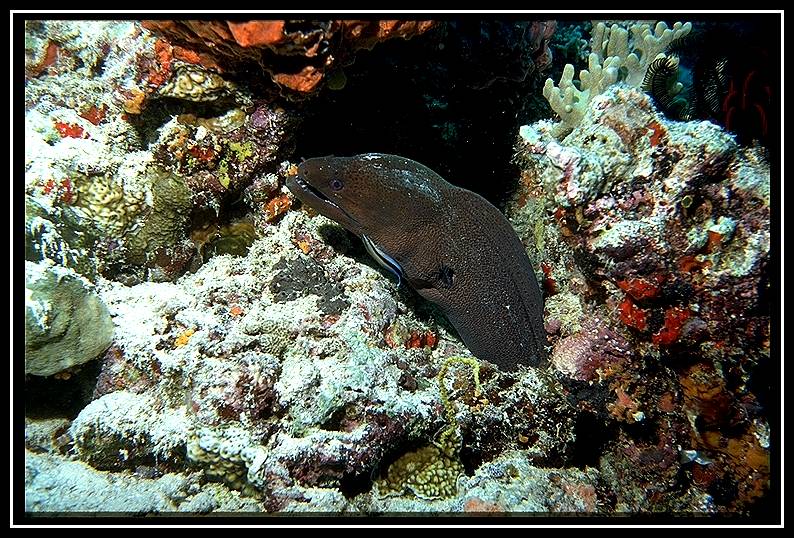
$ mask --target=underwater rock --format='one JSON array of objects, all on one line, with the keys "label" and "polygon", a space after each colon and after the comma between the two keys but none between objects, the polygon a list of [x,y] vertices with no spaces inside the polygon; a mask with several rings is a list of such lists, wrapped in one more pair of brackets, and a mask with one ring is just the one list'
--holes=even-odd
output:
[{"label": "underwater rock", "polygon": [[92,402],[82,410],[72,423],[69,432],[74,441],[74,449],[78,457],[96,468],[105,470],[133,468],[139,465],[155,465],[160,460],[174,466],[182,460],[181,452],[190,427],[183,409],[169,410],[150,393],[136,394],[122,389],[105,395]]},{"label": "underwater rock", "polygon": [[234,512],[262,512],[262,507],[253,499],[245,498],[221,484],[202,484],[200,473],[185,474],[175,473],[157,474],[151,477],[142,472],[143,466],[131,473],[127,471],[116,473],[96,470],[82,462],[47,454],[36,454],[26,450],[25,457],[25,511],[32,513],[42,512],[46,514],[75,512],[87,514],[106,513],[120,513],[142,515],[178,512],[183,513]]},{"label": "underwater rock", "polygon": [[120,255],[117,243],[120,234],[129,230],[145,207],[140,195],[146,190],[139,185],[138,176],[147,158],[141,151],[141,138],[136,129],[122,118],[122,107],[113,98],[113,91],[130,83],[137,55],[147,46],[132,22],[63,21],[27,21],[25,36],[31,55],[41,46],[54,51],[50,65],[27,80],[25,86],[26,113],[25,134],[26,251],[28,260],[35,261],[43,257],[72,268],[93,281]]},{"label": "underwater rock", "polygon": [[615,87],[595,100],[586,119],[560,143],[549,136],[546,122],[522,128],[523,145],[520,151],[530,173],[525,177],[542,186],[549,205],[559,206],[556,223],[576,230],[569,240],[573,248],[582,253],[588,263],[580,265],[588,278],[612,284],[610,293],[621,309],[623,322],[637,331],[634,336],[659,346],[663,351],[679,344],[699,346],[701,342],[723,341],[717,352],[709,342],[700,349],[707,356],[727,358],[739,349],[751,365],[768,352],[765,291],[769,246],[769,167],[760,148],[739,148],[730,135],[710,123],[670,123],[653,110],[646,95],[626,87]]},{"label": "underwater rock", "polygon": [[71,444],[71,438],[68,433],[70,422],[67,418],[61,418],[33,419],[25,417],[25,448],[30,451],[36,453],[45,453],[62,454],[68,449]]},{"label": "underwater rock", "polygon": [[339,315],[350,305],[341,295],[343,289],[339,286],[334,286],[323,273],[320,265],[305,257],[299,257],[293,260],[282,259],[273,268],[275,274],[270,284],[270,290],[277,302],[286,302],[308,294],[313,294],[319,296],[318,308],[322,313]]},{"label": "underwater rock", "polygon": [[46,262],[34,263],[26,261],[25,365],[26,374],[48,376],[87,362],[95,358],[110,346],[114,333],[114,326],[104,302],[91,290],[91,285],[71,270],[56,266]]},{"label": "underwater rock", "polygon": [[[664,118],[641,91],[619,84],[592,99],[579,123],[562,139],[552,122],[542,121],[521,128],[517,154],[524,167],[520,186],[507,211],[522,238],[538,247],[560,289],[547,301],[554,326],[552,361],[578,413],[575,442],[605,447],[599,464],[607,480],[614,482],[616,510],[651,510],[635,486],[641,483],[667,484],[682,480],[701,482],[696,497],[680,496],[674,487],[660,487],[654,505],[677,511],[698,501],[697,510],[747,511],[769,486],[769,452],[756,440],[766,426],[759,401],[766,401],[768,389],[762,384],[770,354],[769,250],[770,246],[770,171],[765,152],[759,146],[740,147],[732,136],[709,122],[678,123]],[[694,450],[710,461],[711,480],[705,480],[702,465],[683,465],[678,459],[679,446]],[[727,483],[737,486],[704,508],[702,495],[714,495],[718,485]],[[649,442],[628,426],[654,432],[656,442]],[[595,464],[591,447],[573,455]],[[753,468],[739,463],[741,454],[752,454]]]},{"label": "underwater rock", "polygon": [[[114,374],[102,384],[114,391],[98,399],[95,405],[118,393],[133,397],[125,388],[125,382],[147,400],[153,397],[169,402],[203,428],[199,438],[231,439],[232,431],[244,431],[242,449],[259,450],[267,446],[268,459],[227,482],[271,487],[266,475],[283,471],[308,484],[320,481],[319,474],[337,483],[342,475],[329,473],[334,465],[342,465],[342,474],[362,474],[373,467],[386,447],[406,434],[402,421],[421,431],[431,409],[423,401],[433,397],[425,390],[414,396],[419,405],[405,403],[398,381],[402,371],[392,365],[392,350],[384,345],[383,324],[397,315],[388,280],[372,269],[338,255],[307,261],[319,272],[313,277],[321,288],[342,277],[346,285],[333,284],[334,296],[326,315],[317,308],[323,299],[298,287],[285,295],[271,293],[272,282],[307,276],[289,272],[287,262],[300,252],[292,237],[300,233],[317,236],[316,226],[329,223],[318,216],[312,222],[293,211],[254,242],[246,257],[214,256],[195,273],[175,283],[147,284],[129,288],[111,283],[104,288],[114,317],[127,328],[118,343],[121,350],[126,372],[144,371],[151,382],[140,384],[140,375]],[[75,437],[81,457],[101,465],[121,465],[114,449],[123,437],[113,432],[136,431],[126,437],[145,440],[127,444],[128,454],[146,458],[152,453],[147,419],[136,420],[128,427],[106,412],[89,421],[78,417]],[[336,432],[329,422],[341,410],[353,405],[361,409],[360,426],[349,432]],[[216,453],[225,461],[232,456],[203,447],[203,452],[191,448],[195,464],[207,461],[204,452]],[[335,451],[333,438],[350,437],[346,444],[359,447],[352,453]],[[400,421],[388,417],[391,405],[397,414],[420,413]],[[427,332],[427,326],[408,316],[407,326]],[[101,435],[91,430],[78,441],[79,433],[96,422]],[[423,350],[403,350],[405,357],[425,356]],[[185,445],[193,442],[178,436],[170,442]],[[316,457],[300,456],[307,450],[313,451]],[[347,335],[343,341],[334,335],[341,331]],[[388,375],[375,374],[386,367]],[[381,410],[383,400],[390,402]]]},{"label": "underwater rock", "polygon": [[91,253],[97,239],[95,233],[81,225],[81,219],[69,208],[46,207],[30,196],[25,198],[25,260],[32,262],[38,262],[47,259],[58,265],[72,269],[77,273],[94,282],[98,274],[98,265]]},{"label": "underwater rock", "polygon": [[[566,460],[573,433],[572,408],[556,379],[530,372],[507,376],[491,368],[482,371],[482,399],[472,398],[468,372],[456,368],[445,378],[446,396],[442,398],[436,377],[441,366],[466,348],[433,319],[420,319],[386,274],[336,251],[324,241],[331,221],[294,210],[263,231],[244,256],[215,255],[192,274],[186,274],[173,283],[143,283],[130,287],[102,280],[101,292],[116,323],[125,327],[106,356],[95,394],[97,399],[80,412],[69,429],[77,458],[101,469],[118,470],[153,467],[163,472],[185,464],[202,471],[206,481],[217,482],[260,500],[268,510],[320,510],[342,506],[339,491],[365,505],[378,475],[385,476],[388,466],[421,446],[430,446],[451,416],[463,442],[451,457],[456,474],[470,464],[474,469],[498,457],[507,448],[520,449],[526,461],[544,464]],[[464,490],[447,487],[438,491],[462,507]],[[408,489],[389,499],[418,499]],[[424,335],[424,345],[411,345],[412,334]],[[306,279],[317,286],[305,290]],[[406,389],[405,376],[414,380]]]},{"label": "underwater rock", "polygon": [[557,370],[575,380],[592,382],[599,380],[599,371],[603,372],[607,369],[614,369],[633,358],[628,342],[618,333],[609,330],[607,325],[603,320],[595,318],[586,320],[581,328],[573,334],[561,339],[555,347],[552,357],[553,364]]}]

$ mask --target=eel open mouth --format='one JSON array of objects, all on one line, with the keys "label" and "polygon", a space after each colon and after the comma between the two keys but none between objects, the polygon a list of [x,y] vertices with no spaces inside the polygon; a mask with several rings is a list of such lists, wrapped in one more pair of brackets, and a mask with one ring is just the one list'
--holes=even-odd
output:
[{"label": "eel open mouth", "polygon": [[329,204],[335,207],[340,210],[342,209],[330,199],[304,179],[302,178],[300,174],[291,177],[294,181],[300,188],[318,198],[324,202]]},{"label": "eel open mouth", "polygon": [[313,208],[325,216],[342,224],[351,231],[358,234],[360,229],[360,225],[357,220],[348,213],[345,209],[340,206],[302,177],[300,171],[298,174],[287,177],[287,186],[292,192],[297,197],[304,203]]}]

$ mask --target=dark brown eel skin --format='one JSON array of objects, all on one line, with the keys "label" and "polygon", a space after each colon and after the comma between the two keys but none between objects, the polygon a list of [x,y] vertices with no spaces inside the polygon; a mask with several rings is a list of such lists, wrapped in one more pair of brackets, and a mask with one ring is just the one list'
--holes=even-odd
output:
[{"label": "dark brown eel skin", "polygon": [[476,193],[452,185],[426,166],[412,160],[394,155],[370,153],[351,157],[322,157],[303,161],[295,175],[288,177],[287,186],[301,201],[360,237],[370,253],[382,265],[407,282],[423,297],[439,306],[469,349],[477,358],[486,360],[505,370],[515,370],[518,365],[540,366],[547,362],[546,337],[543,320],[543,300],[536,276],[523,246],[509,222],[498,209]]}]

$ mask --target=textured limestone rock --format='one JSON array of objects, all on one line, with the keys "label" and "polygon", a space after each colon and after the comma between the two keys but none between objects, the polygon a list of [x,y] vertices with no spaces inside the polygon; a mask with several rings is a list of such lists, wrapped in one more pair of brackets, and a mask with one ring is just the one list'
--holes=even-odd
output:
[{"label": "textured limestone rock", "polygon": [[114,325],[105,305],[91,290],[88,283],[72,271],[43,262],[36,264],[26,261],[25,370],[27,374],[47,376],[87,362],[95,358],[111,344],[114,332]]}]

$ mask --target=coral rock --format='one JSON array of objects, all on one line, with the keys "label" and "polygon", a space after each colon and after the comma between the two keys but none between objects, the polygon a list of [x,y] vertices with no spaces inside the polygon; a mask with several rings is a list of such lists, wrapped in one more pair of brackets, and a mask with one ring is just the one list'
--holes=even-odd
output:
[{"label": "coral rock", "polygon": [[88,283],[71,270],[51,266],[46,262],[34,263],[26,262],[25,369],[25,373],[43,376],[48,376],[94,359],[110,346],[114,332],[114,326],[106,306],[91,290]]},{"label": "coral rock", "polygon": [[190,51],[203,65],[232,71],[254,62],[269,73],[274,83],[297,94],[308,94],[318,89],[325,76],[340,66],[349,64],[358,49],[370,49],[379,42],[398,37],[407,39],[425,32],[434,25],[434,21],[359,20],[314,21],[305,23],[281,20],[256,20],[241,22],[228,21],[158,20],[147,20],[142,23],[144,27],[167,38],[180,49],[183,59],[189,56],[183,51]]},{"label": "coral rock", "polygon": [[[535,217],[528,199],[537,198],[547,209],[542,246],[553,259],[552,267],[567,271],[570,290],[549,298],[546,305],[553,318],[565,320],[574,311],[557,297],[578,296],[582,329],[557,341],[551,359],[580,414],[578,424],[596,421],[605,433],[593,434],[589,427],[577,432],[577,444],[592,435],[609,447],[599,453],[599,469],[616,494],[616,509],[642,510],[649,506],[681,509],[744,511],[768,489],[767,449],[756,441],[766,428],[754,390],[765,390],[753,379],[770,357],[769,325],[770,169],[762,147],[740,147],[732,136],[710,122],[676,122],[666,120],[643,92],[620,83],[606,88],[578,112],[578,122],[566,131],[546,120],[520,128],[519,157],[526,165],[518,191],[507,212],[517,223]],[[684,496],[667,485],[683,474],[690,475],[698,487]],[[698,462],[681,464],[683,446],[698,454]],[[537,241],[531,226],[516,227],[527,242]],[[637,493],[637,484],[652,484],[658,489],[651,495]],[[623,425],[639,425],[654,435],[640,435]]]},{"label": "coral rock", "polygon": [[286,39],[284,32],[284,27],[285,21],[251,21],[243,23],[238,23],[229,21],[227,24],[234,39],[241,47],[252,47],[276,45]]}]

